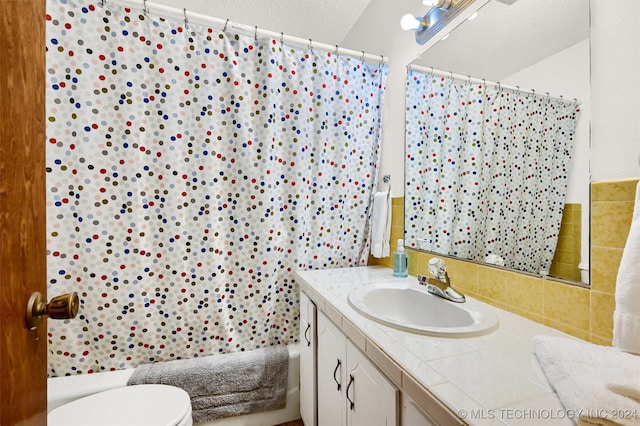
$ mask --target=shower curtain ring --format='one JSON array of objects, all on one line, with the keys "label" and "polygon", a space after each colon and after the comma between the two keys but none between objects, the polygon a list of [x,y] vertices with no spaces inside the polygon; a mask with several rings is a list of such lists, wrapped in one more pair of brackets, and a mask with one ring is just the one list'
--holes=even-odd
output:
[{"label": "shower curtain ring", "polygon": [[336,43],[335,48],[336,48],[335,51],[335,55],[338,56],[339,56],[339,47]]},{"label": "shower curtain ring", "polygon": [[185,29],[187,29],[189,25],[186,8],[183,8],[184,19],[184,23]]},{"label": "shower curtain ring", "polygon": [[280,42],[282,46],[284,43],[284,34],[285,33],[281,32],[281,35]]},{"label": "shower curtain ring", "polygon": [[364,49],[362,52],[361,61],[364,61],[365,53]]},{"label": "shower curtain ring", "polygon": [[254,39],[254,40],[257,45],[258,37],[258,27],[257,25],[255,26]]},{"label": "shower curtain ring", "polygon": [[226,32],[229,21],[229,18],[227,18],[225,22],[225,24],[223,28],[223,32]]},{"label": "shower curtain ring", "polygon": [[313,39],[309,38],[308,50],[311,52],[312,52],[312,40]]},{"label": "shower curtain ring", "polygon": [[146,17],[149,11],[147,7],[147,0],[143,0],[143,12]]},{"label": "shower curtain ring", "polygon": [[382,67],[384,64],[384,57],[382,54],[380,57],[380,66]]}]

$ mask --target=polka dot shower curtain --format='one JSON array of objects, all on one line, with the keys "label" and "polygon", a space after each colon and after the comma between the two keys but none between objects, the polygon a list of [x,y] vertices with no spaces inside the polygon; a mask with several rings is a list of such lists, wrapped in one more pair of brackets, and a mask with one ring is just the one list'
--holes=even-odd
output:
[{"label": "polka dot shower curtain", "polygon": [[431,251],[479,261],[489,260],[515,269],[546,274],[551,264],[556,247],[566,192],[577,113],[576,104],[543,96],[449,78],[424,74],[416,70],[409,70],[407,82],[407,143],[406,172],[408,179],[405,191],[406,238],[409,245]]},{"label": "polka dot shower curtain", "polygon": [[75,321],[49,322],[50,376],[128,368],[143,363],[247,350],[297,340],[299,292],[292,273],[298,269],[356,266],[366,264],[369,209],[378,167],[381,104],[387,67],[319,51],[287,47],[277,40],[239,35],[178,20],[174,21],[117,6],[66,0],[51,0],[47,17],[47,95],[48,275],[51,294],[78,291],[82,303]]}]

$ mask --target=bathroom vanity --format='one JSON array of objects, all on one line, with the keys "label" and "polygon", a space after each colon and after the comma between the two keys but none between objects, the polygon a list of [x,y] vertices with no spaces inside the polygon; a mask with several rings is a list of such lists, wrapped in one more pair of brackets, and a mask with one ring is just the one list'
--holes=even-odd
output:
[{"label": "bathroom vanity", "polygon": [[[297,272],[301,293],[301,412],[305,425],[399,425],[404,426],[466,424],[529,424],[544,421],[545,425],[571,425],[575,413],[565,411],[548,383],[533,353],[531,338],[536,335],[571,336],[502,310],[485,305],[495,312],[499,324],[478,334],[429,335],[387,325],[364,316],[349,303],[349,294],[352,290],[369,285],[405,286],[418,283],[416,277],[394,278],[391,269],[380,266],[361,267]],[[473,304],[483,303],[472,299]]]}]

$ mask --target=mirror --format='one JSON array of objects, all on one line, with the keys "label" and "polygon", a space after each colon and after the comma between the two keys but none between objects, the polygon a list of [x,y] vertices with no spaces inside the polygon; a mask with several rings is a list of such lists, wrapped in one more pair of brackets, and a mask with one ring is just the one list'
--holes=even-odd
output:
[{"label": "mirror", "polygon": [[[556,251],[547,275],[566,281],[588,283],[589,241],[589,130],[590,117],[589,46],[589,2],[585,0],[492,0],[480,9],[476,19],[465,21],[447,36],[428,49],[408,66],[414,71],[422,71],[427,74],[434,69],[489,82],[499,82],[505,86],[517,87],[523,90],[577,101],[579,106],[578,118],[573,140],[573,153],[569,168],[568,187]],[[408,243],[422,237],[407,227],[409,217],[405,217],[405,238]],[[411,167],[405,167],[405,184],[413,180]],[[536,274],[541,271],[516,268],[521,271]],[[416,243],[411,248],[420,249]]]}]

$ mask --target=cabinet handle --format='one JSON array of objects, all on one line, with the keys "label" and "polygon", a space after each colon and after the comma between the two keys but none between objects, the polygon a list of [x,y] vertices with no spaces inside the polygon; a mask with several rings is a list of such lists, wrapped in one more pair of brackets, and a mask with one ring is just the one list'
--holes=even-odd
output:
[{"label": "cabinet handle", "polygon": [[349,389],[354,382],[354,377],[351,373],[350,375],[350,379],[345,393],[346,395],[346,397],[349,402],[350,406],[350,410],[354,410],[354,401],[352,401],[349,397]]},{"label": "cabinet handle", "polygon": [[310,324],[308,324],[306,329],[305,330],[304,335],[305,339],[307,342],[307,346],[310,346],[311,344],[311,342],[307,336],[307,334],[310,328]]},{"label": "cabinet handle", "polygon": [[336,374],[341,364],[341,362],[338,358],[337,360],[337,364],[334,370],[333,377],[337,385],[337,390],[340,391],[341,389],[341,383],[337,381]]}]

